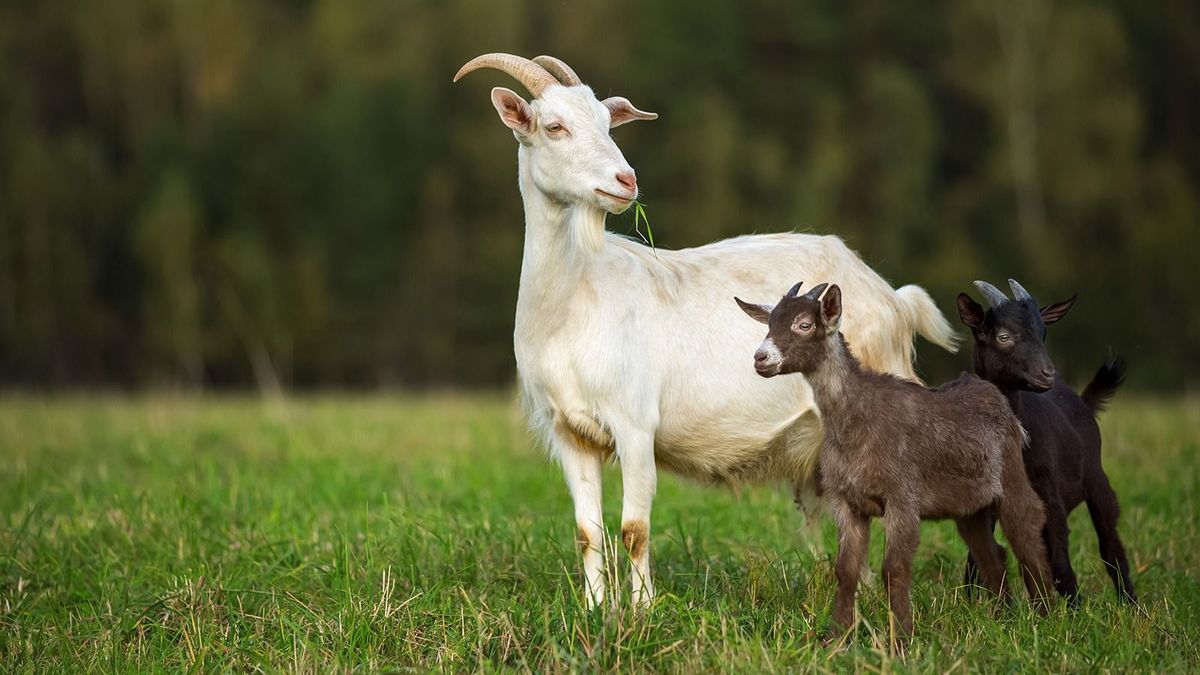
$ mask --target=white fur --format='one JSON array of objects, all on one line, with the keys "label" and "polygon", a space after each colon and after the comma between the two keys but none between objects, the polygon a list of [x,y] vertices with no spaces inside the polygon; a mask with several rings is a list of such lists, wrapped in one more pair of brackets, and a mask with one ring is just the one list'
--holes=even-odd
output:
[{"label": "white fur", "polygon": [[[552,86],[530,104],[536,119],[531,132],[519,131],[519,183],[525,206],[526,232],[514,334],[515,355],[528,413],[561,464],[575,504],[577,526],[592,544],[583,554],[589,605],[604,598],[601,459],[615,453],[623,470],[623,523],[649,522],[658,465],[702,481],[724,483],[783,478],[800,485],[810,482],[823,433],[810,389],[802,375],[764,379],[755,374],[752,357],[763,336],[763,325],[745,316],[732,299],[773,302],[796,281],[838,283],[845,293],[843,331],[865,365],[914,379],[912,338],[916,330],[953,351],[954,335],[926,293],[912,286],[897,293],[837,237],[794,234],[744,236],[692,249],[656,251],[604,230],[606,212],[619,213],[629,206],[598,194],[597,189],[619,195],[627,193],[614,176],[632,170],[609,135],[609,112],[586,86]],[[647,603],[653,594],[647,551],[632,561],[634,602]],[[552,138],[543,128],[554,121],[564,124],[571,134]]]},{"label": "white fur", "polygon": [[776,367],[782,363],[783,357],[778,347],[772,338],[768,337],[764,339],[756,353],[756,359],[758,352],[764,353],[765,357],[762,365]]}]

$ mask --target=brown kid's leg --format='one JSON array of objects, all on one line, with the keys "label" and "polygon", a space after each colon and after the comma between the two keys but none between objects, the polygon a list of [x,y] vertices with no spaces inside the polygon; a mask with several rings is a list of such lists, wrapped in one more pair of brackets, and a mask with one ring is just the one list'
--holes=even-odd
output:
[{"label": "brown kid's leg", "polygon": [[855,618],[855,596],[861,568],[867,552],[869,541],[869,518],[856,512],[843,500],[834,499],[832,507],[839,534],[839,543],[835,569],[838,585],[835,597],[831,629],[838,632],[845,632],[853,629]]},{"label": "brown kid's leg", "polygon": [[[1048,608],[1049,591],[1053,586],[1053,579],[1051,574],[1042,532],[1045,520],[1042,502],[1026,481],[1012,481],[1013,485],[1006,485],[1004,495],[998,505],[999,522],[1018,562],[1031,601],[1038,612],[1044,615]],[[1022,479],[1025,471],[1021,466]]]},{"label": "brown kid's leg", "polygon": [[886,538],[886,551],[883,566],[883,580],[888,592],[890,609],[895,618],[897,635],[905,639],[913,633],[913,620],[911,606],[912,563],[919,543],[920,519],[916,512],[897,508],[889,504],[884,519]]},{"label": "brown kid's leg", "polygon": [[979,582],[992,593],[1003,598],[1007,601],[1009,597],[1006,580],[1003,550],[994,539],[991,513],[988,508],[957,520],[956,525],[959,533],[966,544],[976,567]]}]

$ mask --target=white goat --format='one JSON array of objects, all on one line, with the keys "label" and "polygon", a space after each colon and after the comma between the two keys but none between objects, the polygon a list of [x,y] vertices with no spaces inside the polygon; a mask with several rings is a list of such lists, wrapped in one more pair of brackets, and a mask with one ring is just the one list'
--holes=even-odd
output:
[{"label": "white goat", "polygon": [[634,172],[610,137],[610,129],[634,120],[656,119],[619,96],[600,101],[563,61],[544,56],[531,60],[509,54],[485,54],[465,64],[454,79],[481,68],[499,69],[522,83],[534,97],[531,103],[505,87],[491,90],[492,104],[518,141],[519,184],[525,207],[526,230],[514,334],[516,362],[532,425],[542,433],[562,467],[574,504],[589,607],[605,599],[601,497],[602,462],[615,452],[623,478],[622,540],[632,560],[633,603],[646,604],[653,596],[649,557],[649,522],[659,466],[712,484],[784,478],[799,487],[811,485],[822,438],[821,424],[809,385],[800,377],[761,380],[749,363],[761,339],[757,324],[745,320],[731,297],[775,298],[799,279],[829,279],[847,291],[842,329],[863,365],[913,379],[913,332],[953,352],[957,338],[924,289],[909,285],[895,291],[837,237],[799,234],[744,236],[692,249],[656,252],[605,230],[606,213],[623,213],[638,195]]}]

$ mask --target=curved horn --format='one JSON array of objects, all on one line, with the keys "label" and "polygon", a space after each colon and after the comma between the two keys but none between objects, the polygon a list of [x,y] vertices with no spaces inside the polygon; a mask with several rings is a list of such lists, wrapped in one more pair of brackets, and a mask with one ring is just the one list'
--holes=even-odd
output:
[{"label": "curved horn", "polygon": [[574,86],[581,85],[582,81],[574,71],[563,61],[555,57],[547,55],[541,55],[534,58],[533,62],[544,68],[548,72],[552,75],[564,86]]},{"label": "curved horn", "polygon": [[1003,303],[1009,301],[1006,295],[997,288],[989,283],[984,281],[977,280],[973,282],[975,286],[988,302],[991,307],[996,307]]},{"label": "curved horn", "polygon": [[817,301],[823,293],[829,285],[829,282],[824,282],[808,290],[810,291],[805,296]]},{"label": "curved horn", "polygon": [[1014,279],[1010,278],[1008,282],[1013,294],[1014,299],[1018,301],[1033,300],[1032,295]]},{"label": "curved horn", "polygon": [[452,81],[456,82],[468,73],[484,68],[490,68],[499,70],[509,75],[521,83],[534,98],[538,98],[549,85],[559,84],[557,80],[541,66],[526,58],[504,53],[489,53],[477,57],[466,63],[454,77]]},{"label": "curved horn", "polygon": [[801,281],[796,283],[785,295],[784,297],[796,297],[801,287],[804,282]]}]

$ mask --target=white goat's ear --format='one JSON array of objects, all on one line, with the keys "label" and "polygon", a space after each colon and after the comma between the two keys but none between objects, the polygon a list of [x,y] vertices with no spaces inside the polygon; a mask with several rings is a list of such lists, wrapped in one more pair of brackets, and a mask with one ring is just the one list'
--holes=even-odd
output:
[{"label": "white goat's ear", "polygon": [[623,97],[616,96],[606,99],[602,102],[608,109],[610,113],[610,128],[614,128],[636,120],[654,120],[658,118],[657,113],[641,111],[632,105],[630,101]]},{"label": "white goat's ear", "polygon": [[837,329],[840,323],[840,319],[842,314],[842,303],[840,287],[836,284],[833,284],[828,287],[821,301],[821,310],[822,318],[825,323],[828,330],[832,331]]},{"label": "white goat's ear", "polygon": [[768,324],[770,315],[773,308],[772,306],[757,304],[753,304],[743,301],[739,298],[735,297],[734,299],[745,313],[752,318],[764,324]]},{"label": "white goat's ear", "polygon": [[531,106],[521,97],[511,90],[501,87],[494,87],[491,92],[491,100],[498,113],[501,120],[506,126],[518,133],[526,135],[531,134],[534,129],[534,114]]}]

